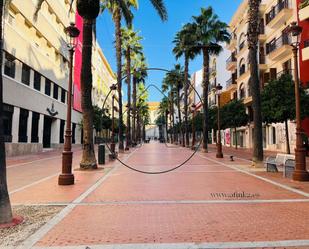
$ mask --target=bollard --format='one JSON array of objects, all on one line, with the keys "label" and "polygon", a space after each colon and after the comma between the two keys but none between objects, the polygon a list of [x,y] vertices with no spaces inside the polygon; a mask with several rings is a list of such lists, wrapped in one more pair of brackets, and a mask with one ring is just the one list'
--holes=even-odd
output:
[{"label": "bollard", "polygon": [[101,164],[105,164],[105,146],[104,144],[100,144],[98,147],[98,163]]}]

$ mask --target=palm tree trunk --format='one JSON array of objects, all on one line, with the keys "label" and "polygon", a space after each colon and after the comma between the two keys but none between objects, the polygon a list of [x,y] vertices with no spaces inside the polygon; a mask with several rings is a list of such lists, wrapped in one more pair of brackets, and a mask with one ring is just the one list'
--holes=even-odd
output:
[{"label": "palm tree trunk", "polygon": [[249,55],[250,73],[251,77],[250,78],[249,83],[252,90],[252,106],[254,111],[253,114],[254,131],[253,136],[253,162],[256,164],[261,164],[263,161],[263,147],[262,124],[261,103],[260,90],[260,86],[258,72],[258,65],[257,54],[258,46],[259,24],[259,10],[260,0],[249,0],[249,10],[248,14],[249,20],[248,31],[248,35],[247,37],[248,41]]},{"label": "palm tree trunk", "polygon": [[208,105],[208,96],[209,76],[209,54],[207,48],[203,48],[203,109],[204,113],[203,124],[203,148],[204,152],[208,152],[208,120],[209,116]]},{"label": "palm tree trunk", "polygon": [[135,74],[137,72],[134,72],[133,75],[133,95],[132,93],[133,101],[133,122],[132,137],[134,145],[136,144],[136,102],[137,100],[136,99],[137,95],[136,82],[137,84]]},{"label": "palm tree trunk", "polygon": [[128,102],[127,121],[127,131],[126,138],[127,136],[126,146],[128,149],[131,145],[131,116],[130,118],[131,112],[131,56],[130,47],[128,47],[126,51],[126,63],[127,69],[126,67],[127,73],[127,80],[126,78],[127,84],[127,92]]},{"label": "palm tree trunk", "polygon": [[184,79],[185,77],[184,88],[184,112],[185,112],[184,116],[184,120],[185,126],[184,125],[185,135],[185,144],[188,148],[189,146],[189,139],[188,122],[188,85],[188,79],[189,63],[189,59],[187,55],[185,58],[185,72]]},{"label": "palm tree trunk", "polygon": [[117,70],[117,78],[118,94],[119,124],[119,151],[123,151],[124,149],[123,136],[123,122],[122,101],[122,75],[121,68],[122,70],[121,57],[121,12],[119,7],[117,6],[115,11],[114,18],[115,23],[116,43],[116,50]]},{"label": "palm tree trunk", "polygon": [[289,135],[288,124],[288,120],[285,120],[285,128],[286,142],[286,148],[287,154],[290,154],[290,150]]},{"label": "palm tree trunk", "polygon": [[[1,74],[0,79],[0,224],[10,223],[12,220],[12,211],[8,191],[7,185],[6,166],[6,160],[5,149],[4,136],[3,131],[4,133],[3,120],[3,77]],[[3,20],[2,22],[3,17],[4,1],[0,0],[0,26],[1,24],[0,31],[0,64],[2,69],[3,61],[3,39],[2,41],[3,33]]]},{"label": "palm tree trunk", "polygon": [[170,141],[169,140],[168,129],[168,113],[166,110],[165,117],[165,123],[166,137],[166,142]]},{"label": "palm tree trunk", "polygon": [[183,147],[185,147],[184,134],[183,135],[182,119],[181,115],[180,102],[180,90],[178,90],[177,93],[177,105],[178,111],[179,125],[178,123],[179,127],[179,138],[182,138],[182,142],[181,140]]},{"label": "palm tree trunk", "polygon": [[235,139],[235,149],[238,149],[237,140],[237,129],[238,128],[234,127]]},{"label": "palm tree trunk", "polygon": [[82,159],[79,166],[83,169],[96,169],[97,165],[95,156],[93,138],[93,118],[92,93],[92,73],[91,69],[92,53],[92,40],[93,20],[83,19],[83,44],[82,55],[81,78],[81,104],[83,115],[83,152]]}]

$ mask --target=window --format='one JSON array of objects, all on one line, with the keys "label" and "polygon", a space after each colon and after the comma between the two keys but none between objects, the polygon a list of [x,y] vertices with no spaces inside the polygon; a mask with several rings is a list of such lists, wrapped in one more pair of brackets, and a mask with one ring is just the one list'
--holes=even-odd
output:
[{"label": "window", "polygon": [[245,98],[245,91],[243,82],[240,86],[239,91],[239,98],[241,99]]},{"label": "window", "polygon": [[18,142],[27,142],[27,133],[28,119],[29,111],[24,109],[20,109],[19,124],[19,137]]},{"label": "window", "polygon": [[33,81],[34,85],[34,89],[38,90],[39,92],[41,89],[41,74],[35,71],[34,74],[34,83]]},{"label": "window", "polygon": [[45,94],[49,96],[50,96],[51,92],[51,81],[48,79],[46,79],[45,82]]},{"label": "window", "polygon": [[4,70],[4,74],[10,77],[15,78],[15,69],[16,67],[15,62],[15,58],[11,55],[7,53],[5,53],[5,61]]},{"label": "window", "polygon": [[53,93],[53,97],[54,99],[58,99],[59,88],[58,85],[54,84]]},{"label": "window", "polygon": [[272,127],[272,143],[275,144],[276,144],[276,128],[274,127]]},{"label": "window", "polygon": [[39,124],[40,114],[35,112],[33,112],[32,115],[32,120],[31,137],[31,143],[38,143],[39,141],[38,132]]},{"label": "window", "polygon": [[25,64],[23,64],[22,67],[22,80],[21,78],[22,83],[23,83],[27,85],[31,84],[30,83],[30,69],[31,71],[30,67]]},{"label": "window", "polygon": [[60,120],[60,136],[59,143],[64,143],[64,136],[65,122],[64,120]]},{"label": "window", "polygon": [[12,118],[14,110],[14,107],[10,105],[4,104],[3,105],[3,116],[4,140],[6,142],[12,142]]},{"label": "window", "polygon": [[64,103],[65,103],[66,96],[66,92],[65,89],[61,88],[61,102]]}]

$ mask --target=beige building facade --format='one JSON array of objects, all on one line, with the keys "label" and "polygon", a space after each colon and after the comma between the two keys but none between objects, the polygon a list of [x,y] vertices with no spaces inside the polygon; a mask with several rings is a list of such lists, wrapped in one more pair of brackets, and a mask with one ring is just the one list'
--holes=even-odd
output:
[{"label": "beige building facade", "polygon": [[[260,7],[260,29],[258,54],[259,68],[259,76],[262,88],[269,80],[274,79],[285,73],[292,74],[293,62],[291,45],[289,45],[291,37],[288,35],[287,28],[292,21],[297,21],[297,12],[296,1],[292,0],[262,0]],[[248,27],[248,0],[244,0],[234,15],[229,25],[232,36],[231,42],[227,46],[231,53],[226,62],[226,67],[230,72],[231,76],[227,83],[227,89],[231,91],[231,99],[241,99],[246,106],[250,121],[247,126],[238,128],[237,133],[232,132],[232,143],[235,147],[235,136],[237,136],[238,145],[241,147],[252,148],[252,137],[254,128],[252,122],[253,118],[252,99],[249,83],[250,74],[249,53],[246,35]],[[285,129],[283,124],[263,125],[263,143],[265,149],[286,152],[285,135]],[[295,145],[295,123],[289,122],[290,145],[292,149]]]},{"label": "beige building facade", "polygon": [[[36,1],[32,0],[13,0],[10,6],[4,22],[4,47],[2,72],[4,81],[4,128],[7,155],[11,156],[41,151],[50,148],[61,147],[64,141],[65,124],[67,109],[67,100],[69,69],[67,39],[65,32],[65,27],[69,26],[70,22],[74,22],[76,13],[74,8],[69,12],[70,5],[68,0],[48,0],[44,1],[36,21],[34,16]],[[72,110],[72,144],[81,144],[82,132],[79,125],[83,116],[80,112]]]}]

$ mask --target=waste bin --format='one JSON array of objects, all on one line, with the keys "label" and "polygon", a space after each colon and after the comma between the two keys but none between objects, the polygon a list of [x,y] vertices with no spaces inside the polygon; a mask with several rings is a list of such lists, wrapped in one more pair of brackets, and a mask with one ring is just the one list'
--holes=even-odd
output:
[{"label": "waste bin", "polygon": [[105,164],[105,146],[104,144],[100,144],[98,147],[98,163],[101,164]]}]

